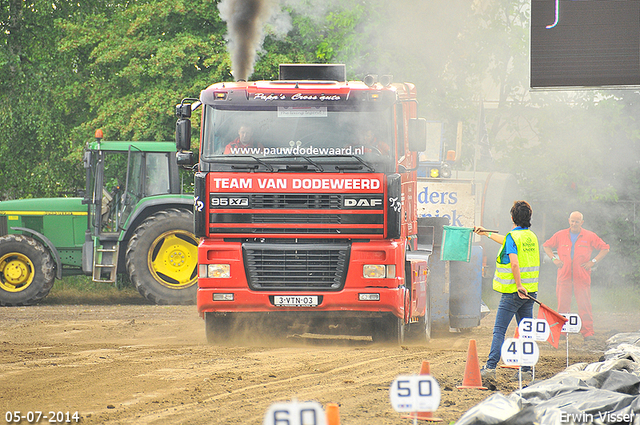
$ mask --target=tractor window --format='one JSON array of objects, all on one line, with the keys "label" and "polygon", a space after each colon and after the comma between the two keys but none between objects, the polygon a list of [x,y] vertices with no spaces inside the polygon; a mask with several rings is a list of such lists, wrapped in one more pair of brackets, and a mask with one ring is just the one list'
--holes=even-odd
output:
[{"label": "tractor window", "polygon": [[170,192],[169,171],[169,160],[168,153],[146,153],[146,160],[145,192],[147,196],[171,193]]},{"label": "tractor window", "polygon": [[128,168],[128,174],[126,182],[126,190],[123,196],[123,209],[119,219],[120,219],[119,223],[124,224],[130,215],[134,210],[136,205],[144,195],[143,194],[143,183],[145,180],[143,163],[144,165],[144,153],[132,151],[130,157]]},{"label": "tractor window", "polygon": [[120,152],[106,152],[104,156],[104,171],[101,208],[101,231],[115,231],[118,225],[118,212],[121,207],[122,195],[126,179],[127,161],[126,152],[124,155]]},{"label": "tractor window", "polygon": [[124,202],[124,209],[120,217],[120,223],[125,223],[129,216],[135,209],[137,203],[147,196],[165,194],[170,193],[169,168],[169,153],[148,153],[136,151],[132,151],[129,164],[129,173],[126,185],[126,192]]},{"label": "tractor window", "polygon": [[126,180],[127,160],[126,153],[118,152],[106,152],[104,158],[104,189],[109,193],[114,194],[124,188],[124,184]]}]

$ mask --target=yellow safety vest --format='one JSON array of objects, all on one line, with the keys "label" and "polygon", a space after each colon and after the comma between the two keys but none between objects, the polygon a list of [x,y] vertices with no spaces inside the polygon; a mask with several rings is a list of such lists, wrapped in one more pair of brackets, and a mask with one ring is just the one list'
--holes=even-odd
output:
[{"label": "yellow safety vest", "polygon": [[[515,242],[518,252],[518,260],[520,271],[521,283],[528,292],[537,292],[540,263],[539,246],[536,235],[531,231],[527,229],[520,229],[509,232]],[[498,292],[503,293],[515,293],[517,289],[514,276],[512,272],[510,263],[504,264],[501,263],[501,256],[505,249],[506,241],[506,236],[496,260],[496,269],[493,282],[493,289]]]}]

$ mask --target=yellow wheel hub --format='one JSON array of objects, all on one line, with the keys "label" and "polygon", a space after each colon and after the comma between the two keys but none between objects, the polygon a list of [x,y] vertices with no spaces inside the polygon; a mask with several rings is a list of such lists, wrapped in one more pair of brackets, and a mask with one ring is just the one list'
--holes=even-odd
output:
[{"label": "yellow wheel hub", "polygon": [[34,276],[34,266],[30,259],[25,255],[18,253],[8,253],[0,258],[0,288],[9,292],[19,292],[24,290],[32,283]]},{"label": "yellow wheel hub", "polygon": [[197,265],[197,248],[198,242],[194,235],[186,231],[172,230],[161,235],[155,239],[150,248],[148,257],[149,267],[156,280],[165,286],[174,289],[183,289],[194,285],[197,281],[196,269]]}]

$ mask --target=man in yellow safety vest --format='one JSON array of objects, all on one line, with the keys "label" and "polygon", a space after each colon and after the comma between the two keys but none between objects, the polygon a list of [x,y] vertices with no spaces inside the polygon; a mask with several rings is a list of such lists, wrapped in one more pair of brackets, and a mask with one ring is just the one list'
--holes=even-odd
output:
[{"label": "man in yellow safety vest", "polygon": [[[523,318],[533,318],[533,306],[534,302],[530,297],[537,298],[540,257],[538,240],[534,232],[530,231],[532,211],[531,206],[525,201],[515,201],[511,210],[511,215],[514,227],[506,236],[486,231],[482,226],[474,228],[475,233],[488,236],[492,240],[502,245],[496,260],[496,269],[493,282],[493,289],[502,294],[496,315],[490,352],[486,365],[481,370],[482,379],[490,380],[495,379],[496,367],[499,360],[506,332],[511,320],[515,316],[518,324]],[[531,379],[531,367],[522,367],[523,377]]]}]

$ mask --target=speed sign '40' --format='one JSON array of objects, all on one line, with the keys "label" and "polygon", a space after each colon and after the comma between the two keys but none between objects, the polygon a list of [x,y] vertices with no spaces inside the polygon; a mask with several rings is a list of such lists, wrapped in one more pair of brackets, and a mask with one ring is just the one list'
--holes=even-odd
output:
[{"label": "speed sign '40'", "polygon": [[525,340],[512,338],[508,338],[504,342],[501,348],[501,354],[503,362],[508,365],[525,366],[534,366],[537,362],[539,358],[539,349],[537,343],[533,340]]}]

